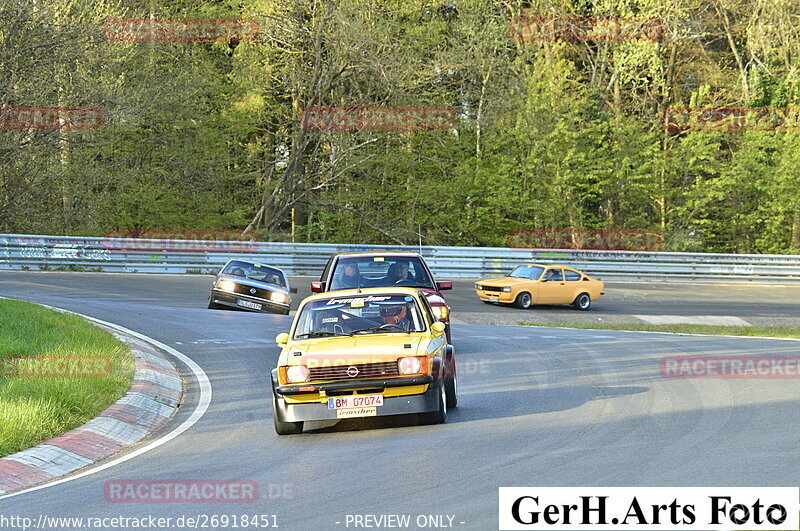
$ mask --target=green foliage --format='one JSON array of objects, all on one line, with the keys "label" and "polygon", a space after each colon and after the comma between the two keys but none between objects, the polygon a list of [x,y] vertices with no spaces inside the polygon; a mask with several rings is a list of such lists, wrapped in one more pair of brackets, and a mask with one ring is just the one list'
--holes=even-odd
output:
[{"label": "green foliage", "polygon": [[[417,0],[228,0],[207,4],[160,0],[131,9],[55,0],[49,13],[7,5],[0,7],[5,29],[0,30],[1,104],[68,104],[101,106],[106,122],[97,131],[1,132],[0,149],[0,231],[98,235],[115,229],[252,229],[262,240],[453,245],[506,245],[508,232],[520,228],[634,228],[663,230],[668,250],[775,253],[800,252],[800,159],[797,133],[782,131],[666,131],[659,118],[667,107],[790,107],[800,102],[800,33],[796,25],[800,4],[791,0],[722,2],[713,10],[702,0],[586,0],[554,3]],[[105,18],[151,16],[166,18],[244,18],[258,21],[261,34],[256,42],[107,43],[99,31]],[[446,106],[456,110],[454,129],[426,131],[309,131],[301,127],[302,110],[309,106]],[[509,37],[509,19],[520,17],[660,17],[664,22],[663,40],[519,41]]]}]

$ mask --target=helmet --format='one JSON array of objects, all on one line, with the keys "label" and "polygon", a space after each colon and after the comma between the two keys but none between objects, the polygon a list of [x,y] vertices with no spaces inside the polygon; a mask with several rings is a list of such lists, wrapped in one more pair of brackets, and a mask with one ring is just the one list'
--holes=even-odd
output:
[{"label": "helmet", "polygon": [[385,324],[398,324],[407,318],[407,307],[404,303],[400,305],[382,306],[380,309],[381,316]]}]

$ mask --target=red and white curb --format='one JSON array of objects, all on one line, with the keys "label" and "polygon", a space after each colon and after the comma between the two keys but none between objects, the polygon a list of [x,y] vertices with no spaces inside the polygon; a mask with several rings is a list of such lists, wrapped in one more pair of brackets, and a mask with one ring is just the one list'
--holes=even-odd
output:
[{"label": "red and white curb", "polygon": [[147,438],[170,419],[180,405],[183,392],[182,380],[174,365],[137,333],[138,338],[109,323],[98,322],[100,326],[131,347],[135,360],[135,370],[133,382],[127,394],[89,422],[67,433],[39,444],[32,448],[0,458],[0,496],[30,488],[66,475],[107,458]]}]

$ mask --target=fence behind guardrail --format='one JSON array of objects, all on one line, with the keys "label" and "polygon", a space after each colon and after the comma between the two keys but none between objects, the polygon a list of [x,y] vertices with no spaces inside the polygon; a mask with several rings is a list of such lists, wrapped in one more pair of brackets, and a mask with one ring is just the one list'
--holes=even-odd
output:
[{"label": "fence behind guardrail", "polygon": [[438,278],[474,278],[503,275],[516,265],[523,262],[560,263],[571,266],[604,280],[627,281],[684,281],[774,283],[779,284],[800,283],[800,255],[757,255],[538,249],[481,247],[401,246],[289,243],[273,242],[220,241],[79,237],[10,234],[2,234],[0,238],[0,269],[59,270],[149,273],[213,273],[230,258],[243,257],[279,267],[294,275],[319,275],[330,254],[351,251],[420,251]]}]

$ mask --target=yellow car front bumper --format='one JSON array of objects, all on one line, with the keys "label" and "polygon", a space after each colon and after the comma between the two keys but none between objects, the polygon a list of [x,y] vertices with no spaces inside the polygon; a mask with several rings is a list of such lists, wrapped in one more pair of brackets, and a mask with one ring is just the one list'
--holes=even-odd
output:
[{"label": "yellow car front bumper", "polygon": [[491,302],[511,303],[514,302],[514,297],[513,292],[493,292],[495,291],[490,292],[483,290],[475,290],[477,295],[482,301]]}]

